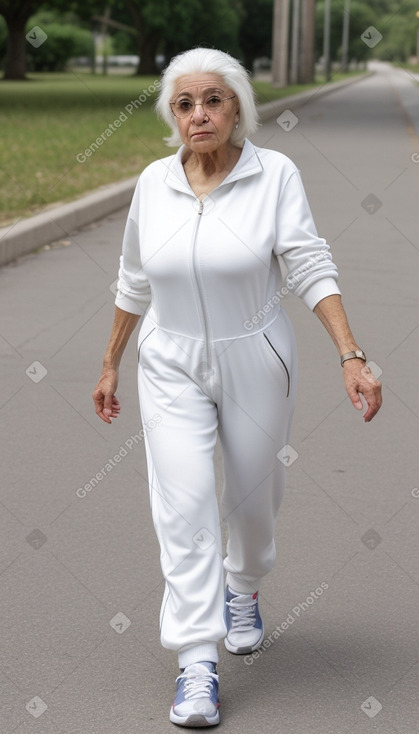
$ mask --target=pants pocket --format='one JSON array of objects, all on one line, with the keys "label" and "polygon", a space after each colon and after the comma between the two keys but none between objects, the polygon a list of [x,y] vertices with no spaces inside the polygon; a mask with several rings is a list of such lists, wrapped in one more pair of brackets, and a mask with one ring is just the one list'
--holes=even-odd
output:
[{"label": "pants pocket", "polygon": [[155,331],[156,327],[152,327],[145,335],[142,339],[138,346],[138,350],[137,357],[139,363],[140,356],[140,352],[142,347],[144,343],[153,332]]},{"label": "pants pocket", "polygon": [[277,350],[268,336],[264,331],[263,336],[265,341],[268,346],[269,350],[276,360],[278,365],[282,368],[285,373],[287,380],[287,390],[286,397],[290,396],[289,395],[290,389],[290,375],[289,370],[285,362]]}]

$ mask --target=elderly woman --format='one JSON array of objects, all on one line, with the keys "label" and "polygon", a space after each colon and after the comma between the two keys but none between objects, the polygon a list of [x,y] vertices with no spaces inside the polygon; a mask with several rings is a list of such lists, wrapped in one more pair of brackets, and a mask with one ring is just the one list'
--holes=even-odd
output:
[{"label": "elderly woman", "polygon": [[[297,361],[294,331],[280,301],[285,290],[293,290],[322,321],[338,349],[346,389],[355,408],[362,410],[361,394],[368,404],[363,420],[370,421],[381,406],[380,384],[365,365],[366,358],[351,332],[342,304],[329,246],[317,234],[297,166],[282,153],[255,147],[247,138],[257,128],[257,116],[251,84],[244,68],[227,53],[200,47],[175,56],[163,74],[157,110],[173,131],[168,144],[180,146],[176,154],[150,164],[139,177],[124,233],[114,322],[100,378],[93,395],[97,415],[108,424],[121,410],[116,394],[120,361],[129,337],[142,316],[138,342],[138,386],[143,426],[153,419],[156,427],[145,436],[152,516],[160,547],[165,589],[160,615],[161,645],[177,652],[180,670],[170,721],[188,728],[218,724],[218,641],[223,638],[228,652],[241,655],[259,648],[265,632],[257,604],[261,579],[272,569],[275,559],[274,524],[284,489],[284,463],[296,397]],[[222,447],[224,476],[221,511],[228,528],[227,556],[223,559],[213,460],[217,433]],[[287,271],[286,288],[282,285],[280,261]]]}]

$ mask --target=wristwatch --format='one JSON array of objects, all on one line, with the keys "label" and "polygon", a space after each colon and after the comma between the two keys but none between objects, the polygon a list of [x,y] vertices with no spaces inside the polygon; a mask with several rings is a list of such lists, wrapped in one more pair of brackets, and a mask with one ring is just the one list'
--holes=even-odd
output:
[{"label": "wristwatch", "polygon": [[366,362],[366,356],[364,352],[360,349],[356,349],[358,350],[348,352],[343,354],[340,358],[341,362],[341,366],[344,366],[343,365],[346,360],[358,358]]}]

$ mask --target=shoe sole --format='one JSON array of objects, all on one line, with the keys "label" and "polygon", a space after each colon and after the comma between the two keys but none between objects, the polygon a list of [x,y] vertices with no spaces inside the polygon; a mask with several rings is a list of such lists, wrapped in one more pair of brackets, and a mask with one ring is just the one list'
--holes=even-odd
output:
[{"label": "shoe sole", "polygon": [[242,647],[238,647],[234,646],[229,642],[227,637],[224,638],[224,642],[226,649],[230,652],[234,654],[243,655],[248,654],[258,649],[262,646],[264,638],[264,628],[262,625],[261,635],[260,639],[256,644],[252,646]]},{"label": "shoe sole", "polygon": [[212,726],[219,724],[220,718],[218,710],[214,717],[206,717],[203,715],[194,714],[187,717],[183,717],[177,716],[171,707],[169,717],[171,722],[179,726],[197,728],[202,728]]}]

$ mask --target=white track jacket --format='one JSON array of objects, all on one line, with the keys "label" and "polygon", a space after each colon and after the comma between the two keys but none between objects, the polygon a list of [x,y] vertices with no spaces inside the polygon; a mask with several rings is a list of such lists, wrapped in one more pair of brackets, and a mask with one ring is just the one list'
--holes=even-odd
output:
[{"label": "white track jacket", "polygon": [[[149,305],[149,316],[162,330],[207,341],[247,336],[261,330],[274,321],[279,312],[281,297],[291,290],[311,309],[326,296],[340,293],[337,283],[338,274],[325,239],[318,236],[298,168],[285,154],[256,146],[246,139],[238,162],[223,182],[202,201],[195,196],[189,184],[181,161],[184,145],[175,154],[152,163],[141,173],[134,194],[124,234],[115,304],[123,310],[142,316]],[[287,275],[283,283],[280,260]]]}]

